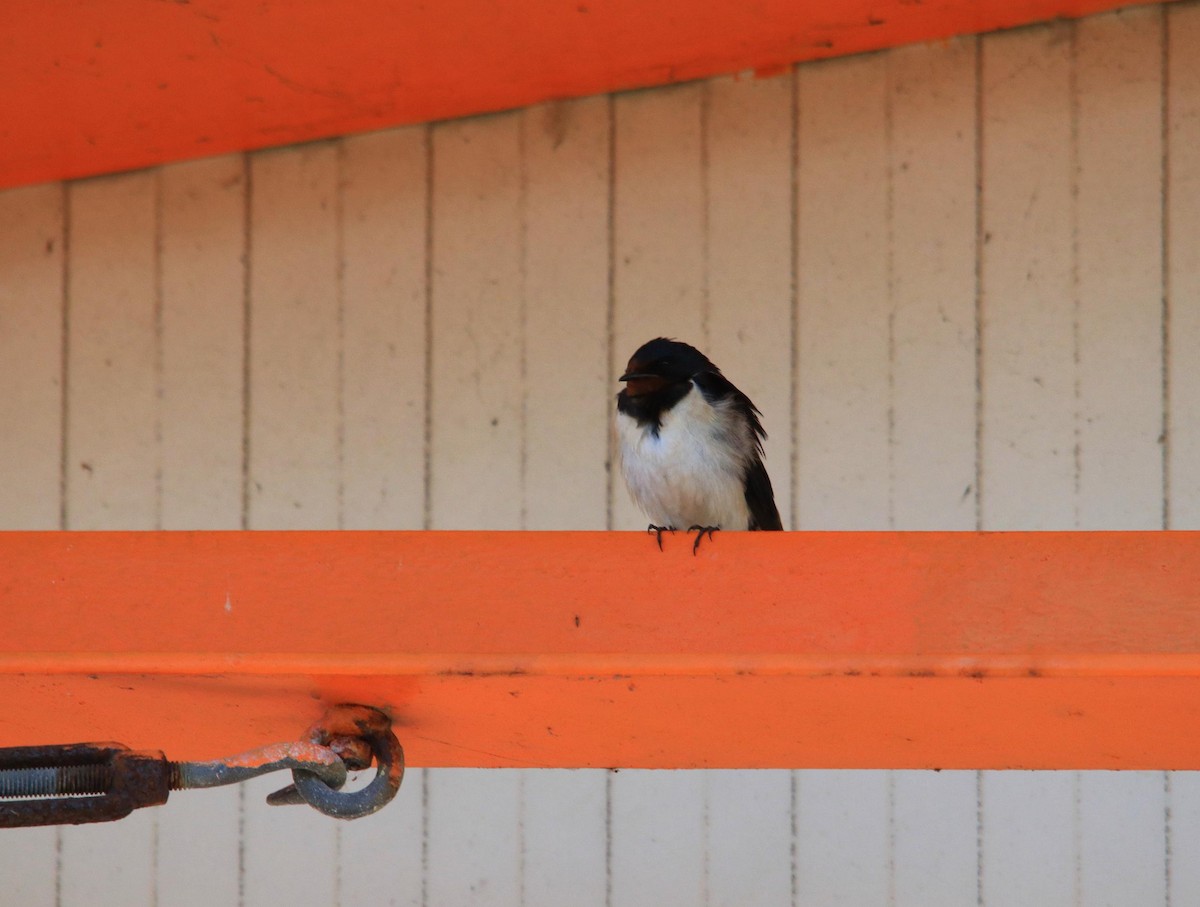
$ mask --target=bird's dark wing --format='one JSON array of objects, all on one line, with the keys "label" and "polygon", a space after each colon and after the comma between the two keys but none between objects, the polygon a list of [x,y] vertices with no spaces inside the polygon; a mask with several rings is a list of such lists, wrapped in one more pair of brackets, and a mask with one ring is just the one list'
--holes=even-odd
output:
[{"label": "bird's dark wing", "polygon": [[718,371],[705,371],[692,376],[692,381],[710,403],[729,398],[736,409],[740,411],[752,428],[756,451],[761,457],[763,450],[762,443],[766,435],[759,418],[761,414],[748,397]]},{"label": "bird's dark wing", "polygon": [[782,523],[774,499],[772,486],[762,460],[763,444],[766,434],[759,419],[760,413],[749,398],[718,372],[701,372],[691,379],[710,402],[719,399],[730,399],[752,427],[755,448],[745,479],[745,497],[750,513],[749,530],[782,530]]},{"label": "bird's dark wing", "polygon": [[745,483],[745,497],[750,513],[749,530],[781,531],[783,527],[774,499],[772,486],[764,465],[759,457],[755,457],[748,470]]}]

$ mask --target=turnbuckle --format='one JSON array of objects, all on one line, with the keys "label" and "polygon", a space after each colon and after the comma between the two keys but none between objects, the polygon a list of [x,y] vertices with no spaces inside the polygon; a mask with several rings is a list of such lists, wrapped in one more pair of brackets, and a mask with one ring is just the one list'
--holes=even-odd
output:
[{"label": "turnbuckle", "polygon": [[[228,758],[203,762],[172,762],[159,751],[135,751],[114,742],[0,749],[0,827],[90,823],[121,819],[138,808],[165,804],[171,790],[206,788],[239,783],[272,771],[291,769],[294,783],[268,796],[269,805],[308,804],[324,814],[349,820],[376,812],[393,799],[403,778],[404,751],[391,729],[391,721],[383,711],[367,706],[347,704],[333,707],[296,742],[273,744]],[[342,792],[349,772],[367,768],[375,762],[376,776],[361,790]]]}]

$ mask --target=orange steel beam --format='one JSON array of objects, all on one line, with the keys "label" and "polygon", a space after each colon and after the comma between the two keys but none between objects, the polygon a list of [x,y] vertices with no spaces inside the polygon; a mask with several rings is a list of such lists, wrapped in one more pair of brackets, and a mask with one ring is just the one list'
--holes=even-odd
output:
[{"label": "orange steel beam", "polygon": [[168,3],[139,0],[5,0],[0,35],[0,187],[131,169],[178,160],[510,108],[548,100],[669,83],[738,71],[776,72],[798,62],[1108,10],[1133,4],[1127,0],[832,0],[824,2],[716,0],[385,0],[177,0]]},{"label": "orange steel beam", "polygon": [[684,535],[667,536],[665,554],[637,533],[325,532],[21,533],[0,533],[0,703],[0,746],[108,739],[165,750],[172,759],[206,758],[294,737],[330,703],[354,701],[388,708],[413,766],[627,767],[1200,768],[1200,533],[720,533],[694,557]]}]

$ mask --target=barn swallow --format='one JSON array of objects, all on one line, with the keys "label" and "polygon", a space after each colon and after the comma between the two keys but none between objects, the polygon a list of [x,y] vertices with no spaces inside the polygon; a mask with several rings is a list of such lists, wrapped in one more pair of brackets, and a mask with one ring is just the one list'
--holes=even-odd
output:
[{"label": "barn swallow", "polygon": [[711,538],[716,530],[783,530],[771,484],[762,460],[764,433],[756,406],[702,353],[688,344],[659,337],[637,349],[619,379],[626,385],[617,395],[616,425],[621,471],[632,498],[651,520],[647,532],[654,532],[661,550],[662,532],[684,527],[698,532],[693,548],[694,554],[706,533]]}]

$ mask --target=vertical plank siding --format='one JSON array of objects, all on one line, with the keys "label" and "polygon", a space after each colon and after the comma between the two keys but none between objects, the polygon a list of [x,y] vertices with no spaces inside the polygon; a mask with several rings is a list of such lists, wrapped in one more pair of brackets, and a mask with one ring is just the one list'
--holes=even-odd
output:
[{"label": "vertical plank siding", "polygon": [[890,397],[889,200],[887,122],[887,55],[876,55],[803,67],[798,70],[797,259],[798,298],[797,383],[797,529],[887,529],[890,510],[889,429]]},{"label": "vertical plank siding", "polygon": [[520,529],[522,516],[522,452],[524,427],[522,379],[525,357],[523,282],[520,115],[516,113],[440,124],[433,128],[431,256],[431,462],[430,471],[431,529]]},{"label": "vertical plank siding", "polygon": [[1150,9],[1139,13],[1075,23],[1075,193],[1076,219],[1074,276],[1078,342],[1078,529],[1156,529],[1162,527],[1162,446],[1165,427],[1162,400],[1163,324],[1163,152],[1162,11]]},{"label": "vertical plank siding", "polygon": [[[1200,527],[1200,4],[1185,2],[803,66],[772,79],[726,78],[0,194],[0,529],[362,528],[639,529],[645,525],[614,473],[609,421],[616,376],[639,343],[663,333],[700,345],[763,409],[769,469],[785,524],[792,529],[1142,529]],[[1182,905],[1200,901],[1200,783],[1187,773],[563,772],[412,770],[393,808],[351,825],[261,803],[274,778],[231,791],[185,795],[116,825],[8,833],[0,860],[6,898],[32,905],[358,904],[584,904]]]},{"label": "vertical plank siding", "polygon": [[421,529],[425,521],[426,328],[427,324],[426,248],[428,188],[427,129],[413,128],[346,138],[338,148],[339,210],[339,319],[342,342],[339,364],[342,423],[339,444],[341,500],[340,525],[347,529]]},{"label": "vertical plank siding", "polygon": [[603,463],[608,451],[608,411],[612,395],[609,379],[609,208],[611,163],[612,101],[605,96],[532,108],[521,113],[522,262],[524,289],[525,353],[523,380],[524,433],[524,529],[606,529],[608,483],[605,469],[578,469],[570,464]]},{"label": "vertical plank siding", "polygon": [[4,529],[56,529],[61,525],[60,488],[64,399],[63,376],[64,331],[65,187],[48,185],[0,193],[0,363],[0,465],[0,526]]}]

